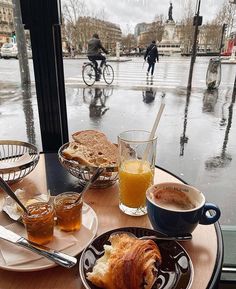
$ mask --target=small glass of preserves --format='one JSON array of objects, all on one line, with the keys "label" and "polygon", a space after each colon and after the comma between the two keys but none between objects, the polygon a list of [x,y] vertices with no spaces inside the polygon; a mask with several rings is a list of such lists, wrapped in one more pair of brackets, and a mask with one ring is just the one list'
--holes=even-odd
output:
[{"label": "small glass of preserves", "polygon": [[82,209],[83,203],[81,197],[78,201],[79,195],[79,194],[75,192],[66,192],[56,196],[54,199],[54,206],[57,220],[57,224],[59,228],[63,231],[73,231],[78,230],[81,228],[82,220]]},{"label": "small glass of preserves", "polygon": [[29,214],[24,213],[22,216],[22,219],[26,229],[28,237],[28,241],[29,240],[38,244],[46,244],[50,242],[53,238],[54,224],[54,206],[45,202],[38,202],[27,206],[27,209]]}]

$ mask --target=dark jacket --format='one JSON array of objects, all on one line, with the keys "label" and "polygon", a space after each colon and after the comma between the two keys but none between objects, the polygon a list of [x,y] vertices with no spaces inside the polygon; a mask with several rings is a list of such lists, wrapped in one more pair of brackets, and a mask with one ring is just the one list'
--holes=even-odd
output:
[{"label": "dark jacket", "polygon": [[107,54],[107,50],[102,46],[100,39],[96,38],[91,38],[88,43],[88,48],[87,55],[90,56],[94,56],[100,54],[101,50],[105,53]]},{"label": "dark jacket", "polygon": [[156,62],[156,60],[159,61],[159,57],[158,50],[156,44],[152,43],[151,43],[147,48],[146,52],[144,56],[144,59],[148,61],[149,62]]}]

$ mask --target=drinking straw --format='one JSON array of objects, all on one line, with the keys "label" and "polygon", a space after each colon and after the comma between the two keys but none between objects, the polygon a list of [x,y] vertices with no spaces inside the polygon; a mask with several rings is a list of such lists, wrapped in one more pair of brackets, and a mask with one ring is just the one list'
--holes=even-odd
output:
[{"label": "drinking straw", "polygon": [[[157,128],[165,106],[165,104],[163,100],[163,98],[157,115],[154,123],[148,140],[150,141],[151,140],[154,138]],[[150,143],[148,143],[143,156],[142,161],[146,161],[149,151],[150,147]]]}]

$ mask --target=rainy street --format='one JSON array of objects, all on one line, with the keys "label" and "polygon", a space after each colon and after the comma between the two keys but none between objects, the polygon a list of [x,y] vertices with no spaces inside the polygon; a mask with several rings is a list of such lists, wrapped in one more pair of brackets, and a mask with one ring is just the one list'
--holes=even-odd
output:
[{"label": "rainy street", "polygon": [[[222,210],[221,225],[230,226],[235,222],[236,213],[234,209],[236,205],[235,191],[236,183],[235,173],[236,167],[236,132],[235,97],[233,97],[233,88],[236,69],[236,64],[222,64],[222,77],[219,89],[207,91],[205,79],[209,58],[199,56],[195,62],[191,94],[187,94],[186,89],[190,62],[190,58],[169,56],[171,57],[161,57],[156,67],[154,79],[146,78],[146,66],[143,62],[143,58],[136,57],[129,61],[119,62],[110,62],[115,72],[115,77],[113,85],[109,87],[102,81],[93,87],[86,87],[83,82],[81,74],[84,59],[64,59],[64,66],[69,134],[77,130],[94,129],[104,131],[111,140],[115,143],[118,134],[122,131],[132,129],[151,129],[161,102],[163,99],[166,105],[158,128],[157,165],[171,172],[192,185],[196,186],[206,194],[207,201],[217,203]],[[21,90],[19,65],[16,59],[0,59],[0,109],[1,139],[16,139],[33,143],[42,151],[37,105],[37,100],[35,90],[32,60],[29,61],[32,85]]]}]

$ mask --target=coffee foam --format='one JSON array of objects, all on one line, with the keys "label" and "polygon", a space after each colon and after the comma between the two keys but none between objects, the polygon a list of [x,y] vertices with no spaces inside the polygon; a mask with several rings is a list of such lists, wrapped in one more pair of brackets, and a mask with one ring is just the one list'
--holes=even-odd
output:
[{"label": "coffee foam", "polygon": [[159,206],[169,210],[175,210],[179,211],[186,210],[190,210],[195,208],[199,205],[197,203],[192,201],[186,194],[183,189],[172,187],[164,187],[160,188],[154,187],[152,191],[151,189],[150,196],[151,198],[154,203]]}]

